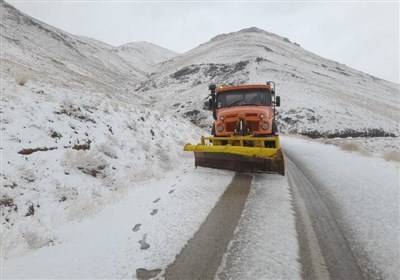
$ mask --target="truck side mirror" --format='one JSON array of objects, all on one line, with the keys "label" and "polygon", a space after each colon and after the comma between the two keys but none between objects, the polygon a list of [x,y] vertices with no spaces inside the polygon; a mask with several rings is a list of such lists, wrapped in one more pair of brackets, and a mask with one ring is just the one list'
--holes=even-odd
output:
[{"label": "truck side mirror", "polygon": [[213,106],[213,99],[211,98],[207,101],[209,101],[209,110],[212,110]]},{"label": "truck side mirror", "polygon": [[276,105],[278,108],[280,105],[280,96],[276,96],[275,106]]}]

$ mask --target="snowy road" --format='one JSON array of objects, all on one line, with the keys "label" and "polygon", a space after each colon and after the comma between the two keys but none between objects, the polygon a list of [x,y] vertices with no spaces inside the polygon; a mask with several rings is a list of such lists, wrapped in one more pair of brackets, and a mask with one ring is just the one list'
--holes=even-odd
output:
[{"label": "snowy road", "polygon": [[198,231],[174,262],[166,270],[165,279],[218,279],[222,280],[245,279],[300,279],[300,264],[298,260],[298,244],[296,235],[295,220],[292,208],[290,191],[286,177],[275,174],[237,174],[229,186]]},{"label": "snowy road", "polygon": [[[398,191],[396,193],[397,165],[378,158],[362,156],[358,154],[344,151],[334,146],[320,144],[300,139],[283,137],[286,157],[287,177],[270,174],[237,174],[200,229],[171,266],[167,270],[166,279],[215,279],[250,279],[395,279],[398,269],[397,265],[383,259],[390,255],[396,259],[398,240],[395,235],[400,225],[395,221],[398,216]],[[380,206],[371,211],[373,201]]]},{"label": "snowy road", "polygon": [[371,156],[366,156],[351,152],[344,151],[337,147],[320,144],[309,140],[287,137],[283,137],[282,142],[285,150],[288,179],[292,190],[296,215],[296,225],[299,236],[300,250],[300,257],[304,279],[398,279],[399,271],[398,263],[394,261],[399,259],[399,188],[399,169],[398,164]]},{"label": "snowy road", "polygon": [[346,239],[343,234],[340,226],[334,217],[328,204],[324,202],[324,197],[319,188],[314,186],[297,166],[286,157],[286,163],[288,168],[287,175],[292,188],[297,217],[297,228],[299,236],[300,246],[300,255],[303,267],[303,271],[304,279],[362,279],[360,270]]}]

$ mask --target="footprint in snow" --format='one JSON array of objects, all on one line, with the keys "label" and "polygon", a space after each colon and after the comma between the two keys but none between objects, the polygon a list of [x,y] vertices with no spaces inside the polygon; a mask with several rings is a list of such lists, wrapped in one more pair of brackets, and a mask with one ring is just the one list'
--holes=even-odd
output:
[{"label": "footprint in snow", "polygon": [[138,268],[140,269],[136,269],[136,278],[139,280],[148,280],[153,278],[159,275],[162,270],[161,269],[157,269],[149,270],[142,268]]},{"label": "footprint in snow", "polygon": [[146,250],[150,248],[150,245],[146,242],[147,234],[143,234],[143,236],[142,240],[138,241],[138,242],[140,245],[140,249],[142,250]]},{"label": "footprint in snow", "polygon": [[160,201],[160,198],[157,198],[157,199],[152,202],[155,203],[156,203]]},{"label": "footprint in snow", "polygon": [[174,184],[170,187],[172,188],[177,185],[175,184]]},{"label": "footprint in snow", "polygon": [[153,209],[153,212],[152,210],[151,215],[154,215],[158,213],[158,209]]},{"label": "footprint in snow", "polygon": [[171,194],[176,190],[174,189],[172,189],[167,193]]},{"label": "footprint in snow", "polygon": [[132,229],[132,231],[136,232],[137,231],[140,229],[141,225],[140,223],[138,224],[136,224]]}]

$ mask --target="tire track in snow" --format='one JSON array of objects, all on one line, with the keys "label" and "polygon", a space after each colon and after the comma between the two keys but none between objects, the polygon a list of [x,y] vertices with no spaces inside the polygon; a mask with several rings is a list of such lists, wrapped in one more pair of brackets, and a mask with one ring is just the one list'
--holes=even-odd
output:
[{"label": "tire track in snow", "polygon": [[[326,267],[325,261],[314,230],[313,231],[312,222],[310,216],[308,215],[304,200],[301,197],[293,178],[292,172],[287,172],[288,180],[292,187],[292,191],[297,218],[296,221],[296,226],[298,233],[301,238],[299,238],[300,254],[302,265],[302,273],[304,279],[314,279],[329,280],[329,274]],[[291,162],[286,158],[285,160],[292,170]]]},{"label": "tire track in snow", "polygon": [[166,268],[165,279],[170,280],[188,280],[186,279],[197,280],[213,279],[216,273],[220,264],[229,242],[233,237],[234,231],[242,213],[250,189],[253,176],[248,174],[236,174],[234,178],[229,186],[192,239],[176,258],[175,262]]},{"label": "tire track in snow", "polygon": [[328,207],[324,202],[316,188],[290,159],[286,157],[284,158],[288,168],[289,181],[292,187],[295,202],[299,233],[300,251],[300,256],[303,268],[303,275],[305,279],[364,279],[361,272],[356,259],[339,225]]}]

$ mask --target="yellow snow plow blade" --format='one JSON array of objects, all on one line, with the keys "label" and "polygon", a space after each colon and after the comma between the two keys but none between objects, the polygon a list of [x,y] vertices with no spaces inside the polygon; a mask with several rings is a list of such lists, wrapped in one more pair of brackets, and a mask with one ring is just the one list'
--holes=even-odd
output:
[{"label": "yellow snow plow blade", "polygon": [[183,151],[193,151],[195,156],[195,165],[206,167],[231,170],[241,172],[269,172],[278,173],[282,175],[285,173],[283,156],[281,150],[278,136],[264,137],[240,136],[234,136],[230,137],[201,137],[201,143],[196,145],[186,144]]}]

